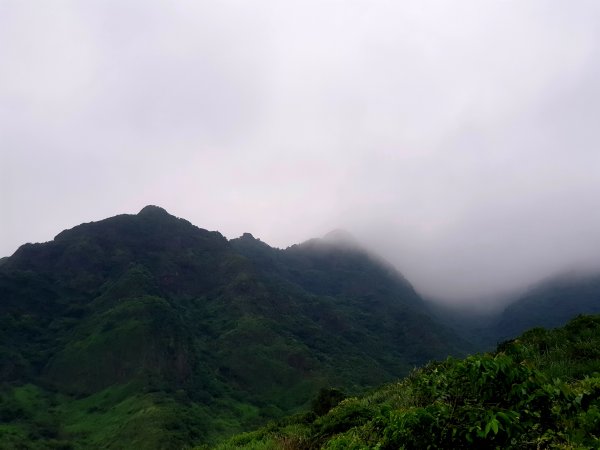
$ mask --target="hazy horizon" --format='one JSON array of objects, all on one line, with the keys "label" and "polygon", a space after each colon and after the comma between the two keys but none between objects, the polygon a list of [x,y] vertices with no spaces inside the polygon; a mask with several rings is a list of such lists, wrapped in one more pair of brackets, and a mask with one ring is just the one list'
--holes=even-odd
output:
[{"label": "hazy horizon", "polygon": [[440,299],[491,302],[503,294],[572,268],[600,268],[600,4],[593,1],[460,1],[253,1],[160,2],[74,1],[40,2],[0,1],[0,191],[0,256],[9,256],[23,243],[48,241],[65,228],[123,213],[135,213],[148,204],[156,204],[202,228],[219,231],[230,239],[247,232],[280,249],[342,227],[396,266],[422,294]]}]

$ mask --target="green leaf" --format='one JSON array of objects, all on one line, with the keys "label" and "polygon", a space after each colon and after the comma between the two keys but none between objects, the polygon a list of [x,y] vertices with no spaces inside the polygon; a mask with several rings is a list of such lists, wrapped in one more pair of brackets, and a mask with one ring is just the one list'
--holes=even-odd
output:
[{"label": "green leaf", "polygon": [[493,430],[494,434],[498,434],[499,424],[498,420],[495,418],[493,418],[491,422],[490,422],[492,430]]}]

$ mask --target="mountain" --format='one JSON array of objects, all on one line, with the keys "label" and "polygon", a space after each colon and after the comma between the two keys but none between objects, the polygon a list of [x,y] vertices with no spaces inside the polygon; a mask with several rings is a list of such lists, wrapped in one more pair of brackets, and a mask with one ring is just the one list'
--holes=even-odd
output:
[{"label": "mountain", "polygon": [[579,314],[600,314],[600,273],[592,271],[572,271],[549,277],[524,291],[497,298],[496,302],[507,305],[497,309],[485,310],[479,309],[474,305],[460,305],[446,304],[426,299],[431,315],[437,320],[454,330],[457,335],[471,344],[471,351],[490,351],[500,342],[510,339],[531,328],[540,327],[552,328],[562,326]]},{"label": "mountain", "polygon": [[217,446],[216,450],[289,448],[294,449],[398,449],[417,450],[427,448],[438,449],[528,449],[541,448],[598,449],[600,444],[600,316],[578,316],[562,328],[553,330],[538,328],[528,331],[517,339],[502,344],[492,353],[474,355],[461,360],[452,358],[426,365],[405,378],[383,386],[367,394],[345,398],[341,391],[322,390],[310,412],[281,419],[255,431],[236,436]]},{"label": "mountain", "polygon": [[600,313],[600,273],[583,273],[571,272],[552,277],[539,283],[518,298],[501,313],[494,326],[494,332],[498,340],[511,338],[530,328],[537,327],[546,327],[550,328],[561,326],[578,314],[595,314]]},{"label": "mountain", "polygon": [[335,386],[354,393],[401,376],[430,360],[464,353],[469,347],[451,331],[432,318],[419,295],[394,267],[367,251],[345,233],[339,232],[284,249],[274,249],[249,234],[229,241],[219,233],[202,229],[155,206],[147,206],[135,215],[121,215],[101,221],[83,224],[59,233],[52,242],[24,245],[0,264],[0,448],[179,448],[194,443],[206,442],[306,408],[320,389]]}]

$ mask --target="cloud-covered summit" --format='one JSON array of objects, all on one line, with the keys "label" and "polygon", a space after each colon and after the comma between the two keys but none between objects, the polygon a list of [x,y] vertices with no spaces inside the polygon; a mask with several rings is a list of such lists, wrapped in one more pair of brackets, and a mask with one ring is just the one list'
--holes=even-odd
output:
[{"label": "cloud-covered summit", "polygon": [[47,240],[66,227],[156,203],[202,227],[217,230],[232,238],[248,230],[272,246],[285,247],[342,226],[394,263],[425,294],[456,299],[473,298],[525,284],[572,264],[596,264],[600,250],[600,138],[596,121],[600,114],[600,4],[590,1],[571,3],[538,0],[529,2],[359,1],[209,1],[200,3],[147,1],[35,3],[27,0],[0,3],[0,157],[0,255],[9,255],[23,242]]}]

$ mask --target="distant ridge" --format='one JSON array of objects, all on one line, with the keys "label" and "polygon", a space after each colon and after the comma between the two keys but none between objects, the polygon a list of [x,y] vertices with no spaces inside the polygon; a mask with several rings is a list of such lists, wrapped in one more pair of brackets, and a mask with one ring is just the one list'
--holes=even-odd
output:
[{"label": "distant ridge", "polygon": [[506,307],[499,317],[495,326],[496,332],[500,339],[510,338],[530,328],[537,327],[543,327],[552,328],[561,326],[579,314],[600,314],[600,273],[572,271],[548,278],[531,288],[514,302]]}]

